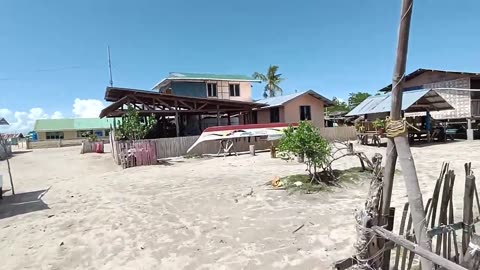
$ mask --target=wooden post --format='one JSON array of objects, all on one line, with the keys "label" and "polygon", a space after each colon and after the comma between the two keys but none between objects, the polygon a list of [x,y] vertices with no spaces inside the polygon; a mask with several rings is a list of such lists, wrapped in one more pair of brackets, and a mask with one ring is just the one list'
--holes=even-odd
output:
[{"label": "wooden post", "polygon": [[202,132],[202,125],[201,120],[202,122],[201,114],[199,114],[198,117],[198,123],[199,131]]},{"label": "wooden post", "polygon": [[230,113],[228,113],[227,116],[228,125],[231,125]]},{"label": "wooden post", "polygon": [[175,105],[175,117],[176,133],[176,137],[179,137],[180,135],[180,129],[179,125],[180,121],[179,120],[178,105],[178,101],[176,99],[174,103]]},{"label": "wooden post", "polygon": [[[389,138],[389,148],[387,144],[387,152],[387,159],[385,171],[384,186],[385,186],[383,198],[382,214],[388,213],[391,199],[391,195],[395,168],[395,160],[396,155],[393,153],[396,149],[404,177],[406,187],[409,201],[416,239],[421,248],[431,252],[431,239],[427,236],[424,205],[413,158],[411,152],[408,142],[408,138],[405,134],[393,138]],[[413,6],[413,0],[403,0],[402,8],[397,51],[396,63],[394,71],[392,86],[392,105],[390,115],[390,119],[394,121],[401,119],[401,115],[403,82],[405,74],[408,51],[408,46],[411,18]],[[421,261],[422,269],[427,270],[435,268],[432,262],[424,258]],[[385,222],[385,216],[381,220]]]},{"label": "wooden post", "polygon": [[255,156],[255,145],[249,145],[249,149],[250,155]]},{"label": "wooden post", "polygon": [[[8,148],[7,144],[7,140],[0,137],[0,147],[2,147],[6,155],[6,159],[5,159],[7,164],[7,168],[9,176],[12,192],[13,195],[15,195],[15,192],[13,180],[11,170],[10,161],[9,163],[10,156],[9,152],[7,148]],[[4,192],[2,191],[0,191],[0,192]],[[0,135],[1,137],[1,133]]]},{"label": "wooden post", "polygon": [[220,126],[220,118],[219,105],[216,106],[217,112],[216,110],[217,114],[217,126]]},{"label": "wooden post", "polygon": [[[387,225],[386,228],[387,230],[392,231],[394,226],[395,211],[395,207],[391,207],[389,212]],[[391,251],[392,250],[388,249],[386,251],[385,249],[384,255],[382,268],[385,269],[389,269],[391,253]],[[385,242],[382,243],[385,245]]]},{"label": "wooden post", "polygon": [[473,203],[474,197],[475,181],[475,177],[472,175],[467,175],[465,183],[464,199],[463,216],[463,221],[464,229],[463,227],[462,246],[462,254],[465,254],[468,248],[470,241],[470,237],[472,233],[473,213]]}]

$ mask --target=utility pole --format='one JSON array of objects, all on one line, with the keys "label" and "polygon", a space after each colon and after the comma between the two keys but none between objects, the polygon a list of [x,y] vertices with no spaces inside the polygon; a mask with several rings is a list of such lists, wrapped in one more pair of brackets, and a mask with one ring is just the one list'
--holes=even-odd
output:
[{"label": "utility pole", "polygon": [[[382,223],[386,224],[386,218],[389,214],[394,175],[397,158],[399,159],[407,191],[414,229],[417,243],[423,248],[431,252],[431,239],[427,236],[425,212],[422,195],[420,188],[413,158],[408,140],[408,132],[403,132],[403,134],[394,134],[388,138],[387,151],[387,157],[384,178],[382,207],[381,211],[382,217]],[[403,89],[403,83],[405,74],[407,58],[410,27],[413,5],[413,0],[402,0],[402,7],[397,49],[396,62],[393,76],[392,91],[392,106],[391,106],[389,127],[387,127],[387,135],[393,124],[401,126],[401,113]],[[422,269],[427,270],[434,269],[433,263],[421,257],[421,263]]]},{"label": "utility pole", "polygon": [[111,65],[111,61],[110,48],[108,44],[107,48],[108,54],[108,59],[109,73],[110,80],[109,82],[111,88],[113,85],[112,69]]}]

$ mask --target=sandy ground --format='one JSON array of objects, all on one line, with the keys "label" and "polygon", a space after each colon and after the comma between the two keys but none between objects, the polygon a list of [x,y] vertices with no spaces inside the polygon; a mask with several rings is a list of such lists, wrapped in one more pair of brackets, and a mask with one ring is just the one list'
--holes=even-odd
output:
[{"label": "sandy ground", "polygon": [[[236,157],[201,159],[189,159],[170,166],[137,167],[124,170],[113,164],[110,154],[79,154],[79,147],[48,149],[18,154],[11,159],[17,195],[13,200],[8,191],[0,205],[0,261],[3,269],[329,269],[333,262],[352,255],[355,236],[353,211],[363,204],[369,183],[360,183],[317,194],[290,194],[281,190],[272,190],[264,184],[277,176],[303,173],[304,165],[270,158],[268,153],[252,157],[247,155]],[[464,178],[463,163],[473,161],[473,171],[479,171],[480,141],[443,144],[413,148],[422,189],[429,197],[443,161],[450,161],[457,174],[455,195],[456,213],[460,215]],[[402,177],[398,177],[394,188],[393,205],[400,209],[407,200]],[[358,166],[358,159],[346,158],[335,164],[338,169]],[[376,152],[385,153],[385,148],[355,146],[371,156]],[[0,162],[0,174],[6,175],[6,162]],[[3,187],[9,189],[8,178]],[[303,228],[293,233],[303,223]]]}]

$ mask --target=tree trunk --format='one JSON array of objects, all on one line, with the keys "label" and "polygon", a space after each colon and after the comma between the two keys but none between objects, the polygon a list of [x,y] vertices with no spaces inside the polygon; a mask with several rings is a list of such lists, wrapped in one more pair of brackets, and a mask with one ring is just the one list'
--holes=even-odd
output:
[{"label": "tree trunk", "polygon": [[10,161],[9,163],[9,158],[8,155],[6,159],[8,170],[10,181],[12,192],[13,195],[15,195],[15,191],[14,187],[13,180],[11,172]]}]

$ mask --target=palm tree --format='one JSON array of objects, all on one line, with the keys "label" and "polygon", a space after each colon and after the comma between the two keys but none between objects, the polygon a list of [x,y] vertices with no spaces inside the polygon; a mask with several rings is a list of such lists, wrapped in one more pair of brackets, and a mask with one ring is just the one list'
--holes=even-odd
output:
[{"label": "palm tree", "polygon": [[279,66],[274,65],[270,65],[268,69],[267,75],[266,75],[256,72],[252,75],[253,78],[258,79],[262,81],[267,83],[265,87],[264,94],[263,93],[264,98],[271,97],[275,97],[278,92],[281,96],[283,91],[283,89],[278,85],[285,79],[280,77],[283,74],[278,74],[277,72],[279,68]]}]

